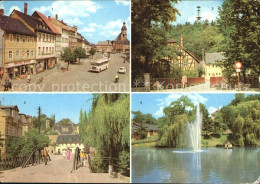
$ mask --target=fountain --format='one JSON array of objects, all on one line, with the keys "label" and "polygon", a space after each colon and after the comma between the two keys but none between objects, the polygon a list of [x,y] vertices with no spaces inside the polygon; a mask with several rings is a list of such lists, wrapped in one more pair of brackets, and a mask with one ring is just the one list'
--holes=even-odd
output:
[{"label": "fountain", "polygon": [[188,133],[190,137],[190,139],[191,145],[193,149],[193,151],[197,152],[201,151],[201,136],[202,120],[202,112],[201,114],[199,105],[197,105],[196,112],[196,118],[194,122],[195,123],[188,123]]}]

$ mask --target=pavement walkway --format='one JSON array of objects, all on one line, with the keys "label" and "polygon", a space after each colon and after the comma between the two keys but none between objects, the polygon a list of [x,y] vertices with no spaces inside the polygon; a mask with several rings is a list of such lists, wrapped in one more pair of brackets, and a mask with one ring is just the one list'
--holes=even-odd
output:
[{"label": "pavement walkway", "polygon": [[[45,167],[44,163],[38,165],[32,166],[27,167],[22,169],[21,167],[5,171],[0,171],[0,182],[25,182],[36,183],[40,182],[49,183],[83,183],[81,182],[88,183],[126,183],[126,181],[116,178],[112,178],[106,173],[90,173],[89,167],[81,167],[77,170],[72,172],[73,160],[66,160],[60,155],[51,155],[52,162],[51,160]],[[72,157],[73,158],[73,154]]]}]

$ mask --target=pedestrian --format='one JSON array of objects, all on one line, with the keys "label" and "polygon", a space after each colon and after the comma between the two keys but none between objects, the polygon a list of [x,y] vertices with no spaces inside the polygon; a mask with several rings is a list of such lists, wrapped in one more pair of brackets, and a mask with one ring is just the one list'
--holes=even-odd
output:
[{"label": "pedestrian", "polygon": [[31,82],[31,78],[29,72],[27,75],[27,82],[30,83]]},{"label": "pedestrian", "polygon": [[11,90],[12,88],[12,81],[10,77],[9,77],[8,82],[8,86]]},{"label": "pedestrian", "polygon": [[7,78],[6,77],[5,82],[4,87],[5,85],[4,91],[8,91],[9,89],[9,83]]},{"label": "pedestrian", "polygon": [[62,155],[64,159],[66,159],[66,155],[67,153],[66,149],[63,149],[62,151]]},{"label": "pedestrian", "polygon": [[70,160],[71,152],[71,150],[69,149],[67,149],[67,160]]},{"label": "pedestrian", "polygon": [[181,81],[182,85],[182,89],[183,87],[184,89],[187,82],[187,77],[184,75],[183,74]]},{"label": "pedestrian", "polygon": [[84,162],[86,158],[86,156],[83,150],[81,150],[80,155],[80,163],[82,167],[84,166]]},{"label": "pedestrian", "polygon": [[43,154],[45,165],[47,165],[47,160],[48,156],[49,156],[47,151],[46,148],[44,148],[43,153]]}]

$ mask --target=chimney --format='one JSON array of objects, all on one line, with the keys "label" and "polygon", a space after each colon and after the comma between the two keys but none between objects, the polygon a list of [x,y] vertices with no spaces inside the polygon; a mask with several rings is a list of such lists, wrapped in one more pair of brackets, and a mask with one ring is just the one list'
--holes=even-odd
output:
[{"label": "chimney", "polygon": [[58,14],[56,14],[56,20],[58,20]]},{"label": "chimney", "polygon": [[181,35],[181,47],[183,47],[183,35]]},{"label": "chimney", "polygon": [[4,15],[4,9],[0,9],[0,15]]},{"label": "chimney", "polygon": [[24,3],[24,14],[27,15],[28,8],[28,4],[26,3]]},{"label": "chimney", "polygon": [[51,20],[51,18],[52,17],[48,16],[48,20]]}]

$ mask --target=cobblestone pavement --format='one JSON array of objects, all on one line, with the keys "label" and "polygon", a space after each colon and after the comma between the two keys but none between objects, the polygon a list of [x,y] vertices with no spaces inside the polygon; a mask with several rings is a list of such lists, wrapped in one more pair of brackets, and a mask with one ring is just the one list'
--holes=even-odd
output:
[{"label": "cobblestone pavement", "polygon": [[34,166],[30,166],[24,169],[20,168],[16,168],[11,170],[5,171],[0,172],[0,182],[30,182],[35,183],[39,182],[50,183],[62,182],[63,183],[78,183],[82,182],[89,183],[95,182],[96,183],[120,183],[127,182],[117,178],[113,178],[109,177],[108,173],[90,173],[89,168],[87,167],[82,167],[75,171],[71,172],[73,163],[73,159],[69,161],[64,159],[62,155],[51,155],[52,162],[51,160],[45,167],[44,163]]},{"label": "cobblestone pavement", "polygon": [[[68,71],[62,71],[57,68],[54,68],[38,74],[36,75],[31,75],[31,83],[29,84],[26,79],[14,80],[13,83],[13,87],[12,92],[83,92],[87,91],[92,92],[126,92],[130,90],[130,65],[128,61],[124,63],[123,54],[111,54],[110,62],[108,69],[99,73],[89,72],[90,64],[93,59],[81,59],[81,64],[71,64]],[[119,74],[119,83],[114,83],[115,76],[121,66],[126,67],[126,74]],[[101,53],[97,53],[94,58],[94,59],[101,58]],[[40,77],[44,77],[43,82],[38,84],[37,82]],[[3,92],[3,86],[2,89]]]}]

